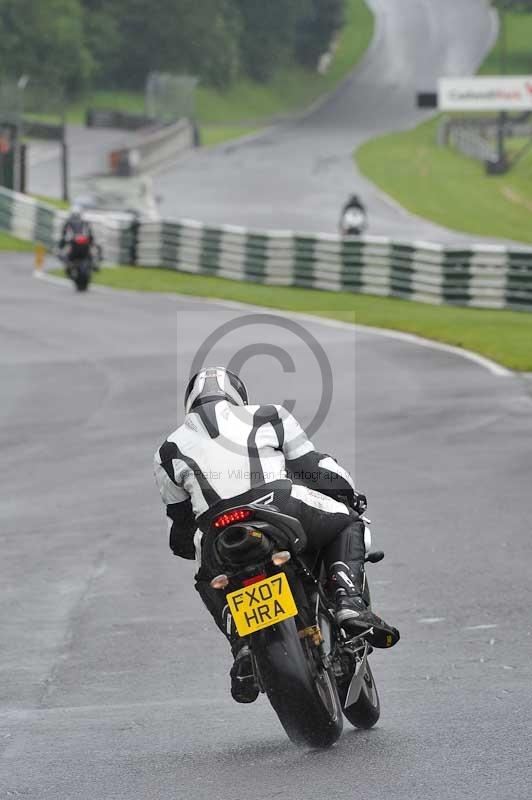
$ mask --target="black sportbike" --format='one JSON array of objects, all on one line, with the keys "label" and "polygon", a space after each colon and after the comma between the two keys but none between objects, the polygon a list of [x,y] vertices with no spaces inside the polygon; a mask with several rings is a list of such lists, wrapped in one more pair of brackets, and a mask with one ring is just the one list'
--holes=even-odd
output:
[{"label": "black sportbike", "polygon": [[64,253],[58,255],[64,264],[66,274],[74,283],[78,291],[86,291],[90,283],[93,271],[98,270],[101,258],[101,248],[97,245],[91,244],[89,237],[83,234],[75,235]]},{"label": "black sportbike", "polygon": [[[254,679],[260,692],[265,692],[288,736],[295,743],[313,747],[330,747],[341,736],[344,715],[356,728],[370,728],[377,722],[380,712],[379,697],[368,660],[371,648],[366,638],[370,632],[366,630],[356,637],[348,636],[335,619],[333,606],[324,589],[324,572],[319,555],[305,554],[306,535],[299,521],[282,513],[272,506],[256,502],[228,509],[211,520],[203,541],[203,553],[212,575],[211,587],[225,592],[232,619],[239,635],[245,638],[251,649]],[[377,562],[385,556],[381,551],[367,554],[366,561]],[[368,605],[370,598],[366,580],[364,591]]]}]

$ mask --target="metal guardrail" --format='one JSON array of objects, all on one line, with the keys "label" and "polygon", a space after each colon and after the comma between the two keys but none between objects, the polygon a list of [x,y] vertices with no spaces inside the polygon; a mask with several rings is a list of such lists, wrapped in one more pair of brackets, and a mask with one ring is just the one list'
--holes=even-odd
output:
[{"label": "metal guardrail", "polygon": [[127,147],[114,150],[109,157],[111,173],[119,175],[128,176],[142,174],[170,161],[195,146],[197,142],[197,133],[194,125],[189,119],[182,119],[176,122],[138,136],[137,141]]},{"label": "metal guardrail", "polygon": [[[446,304],[493,309],[512,309],[532,311],[532,250],[485,244],[464,248],[451,248],[424,242],[399,242],[383,237],[342,238],[336,235],[307,235],[284,231],[260,233],[233,226],[212,227],[193,221],[170,222],[136,221],[93,217],[96,236],[103,245],[105,262],[159,267],[268,285],[294,286],[331,291],[343,291],[393,297],[433,304]],[[0,227],[21,238],[42,242],[47,248],[57,241],[65,214],[47,205],[0,188]]]},{"label": "metal guardrail", "polygon": [[135,131],[149,126],[153,126],[159,124],[157,119],[146,115],[136,114],[108,108],[88,108],[86,114],[86,126],[90,128],[114,128]]}]

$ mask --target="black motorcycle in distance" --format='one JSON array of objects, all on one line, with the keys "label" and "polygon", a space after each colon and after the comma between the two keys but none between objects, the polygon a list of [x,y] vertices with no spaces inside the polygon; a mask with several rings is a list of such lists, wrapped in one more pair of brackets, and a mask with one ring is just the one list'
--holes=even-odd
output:
[{"label": "black motorcycle in distance", "polygon": [[99,263],[101,256],[101,249],[96,245],[91,245],[90,237],[84,234],[76,234],[68,244],[63,253],[58,256],[64,264],[66,274],[74,283],[78,291],[86,291],[90,283],[93,271],[99,268]]},{"label": "black motorcycle in distance", "polygon": [[[324,749],[333,745],[341,735],[344,717],[355,727],[368,729],[376,723],[380,714],[379,697],[368,660],[372,649],[366,639],[371,630],[354,637],[349,637],[336,621],[331,601],[326,595],[320,557],[305,553],[306,535],[299,521],[279,512],[276,508],[257,502],[227,510],[212,519],[203,539],[203,556],[207,567],[216,576],[210,586],[225,593],[233,624],[251,649],[254,677],[258,689],[266,694],[289,738],[297,744]],[[385,556],[382,552],[368,554],[366,561],[377,562]],[[364,590],[368,604],[370,599],[366,580]]]}]

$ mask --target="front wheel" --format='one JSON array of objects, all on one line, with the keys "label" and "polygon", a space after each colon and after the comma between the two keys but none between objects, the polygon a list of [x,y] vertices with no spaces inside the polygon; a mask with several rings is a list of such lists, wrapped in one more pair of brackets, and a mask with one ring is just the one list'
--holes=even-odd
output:
[{"label": "front wheel", "polygon": [[290,619],[277,625],[260,631],[252,637],[251,647],[259,678],[268,698],[289,738],[297,744],[318,748],[331,747],[341,735],[343,724],[342,714],[334,677],[331,671],[324,668],[317,657],[317,653],[307,639],[300,639],[294,620]]}]

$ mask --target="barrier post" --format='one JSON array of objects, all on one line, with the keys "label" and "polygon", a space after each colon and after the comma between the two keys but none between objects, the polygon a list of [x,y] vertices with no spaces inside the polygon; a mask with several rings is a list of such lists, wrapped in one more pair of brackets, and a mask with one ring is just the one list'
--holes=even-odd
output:
[{"label": "barrier post", "polygon": [[44,265],[45,255],[45,249],[43,245],[38,243],[35,250],[35,269],[41,271]]}]

